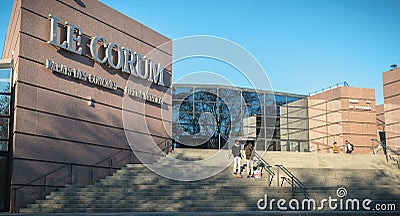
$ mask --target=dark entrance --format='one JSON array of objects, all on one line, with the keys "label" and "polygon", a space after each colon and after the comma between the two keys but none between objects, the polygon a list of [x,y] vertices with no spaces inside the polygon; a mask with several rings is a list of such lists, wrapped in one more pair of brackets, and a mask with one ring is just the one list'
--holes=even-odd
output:
[{"label": "dark entrance", "polygon": [[0,200],[0,211],[8,211],[9,193],[8,175],[8,156],[1,153],[0,156],[0,195],[1,193]]}]

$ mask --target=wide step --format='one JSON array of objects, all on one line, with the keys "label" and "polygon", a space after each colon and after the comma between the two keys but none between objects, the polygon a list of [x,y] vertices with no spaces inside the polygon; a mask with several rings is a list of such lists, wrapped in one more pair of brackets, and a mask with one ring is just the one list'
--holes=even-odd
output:
[{"label": "wide step", "polygon": [[[215,176],[200,181],[188,182],[176,181],[162,177],[154,173],[143,165],[129,164],[113,174],[90,185],[68,185],[58,191],[49,193],[45,200],[38,200],[19,211],[23,213],[39,212],[43,213],[92,212],[100,213],[105,212],[219,212],[260,211],[257,207],[257,201],[267,195],[271,199],[283,199],[288,200],[295,198],[301,201],[306,195],[298,188],[294,190],[288,182],[284,182],[281,188],[282,181],[285,176],[282,172],[278,173],[277,167],[272,167],[276,175],[272,180],[271,185],[268,184],[267,176],[265,172],[262,178],[236,178],[232,173],[232,165]],[[273,153],[267,152],[263,157],[271,164],[283,164],[298,178],[308,186],[307,192],[308,197],[318,202],[331,196],[337,199],[336,190],[340,187],[346,187],[348,194],[347,198],[368,198],[376,202],[400,204],[400,184],[399,171],[393,169],[378,157],[373,156],[343,155],[333,155],[305,153]],[[205,150],[201,151],[186,149],[177,151],[172,156],[179,159],[197,160],[206,158],[215,153],[215,150]],[[349,166],[348,163],[353,163],[353,167]]]}]

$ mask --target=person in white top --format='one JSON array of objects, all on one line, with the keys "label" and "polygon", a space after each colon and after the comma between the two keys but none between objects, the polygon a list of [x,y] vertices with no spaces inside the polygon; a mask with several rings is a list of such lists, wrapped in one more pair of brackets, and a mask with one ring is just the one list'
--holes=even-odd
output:
[{"label": "person in white top", "polygon": [[354,149],[354,145],[347,140],[345,141],[346,145],[346,153],[351,154]]},{"label": "person in white top", "polygon": [[233,173],[236,174],[240,174],[241,159],[240,148],[240,144],[238,140],[235,140],[235,144],[232,147],[232,154],[234,158],[234,162]]}]

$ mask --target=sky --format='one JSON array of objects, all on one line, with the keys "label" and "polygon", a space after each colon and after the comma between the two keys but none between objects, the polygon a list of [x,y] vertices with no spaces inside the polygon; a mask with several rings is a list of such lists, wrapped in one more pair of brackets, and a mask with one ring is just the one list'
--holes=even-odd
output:
[{"label": "sky", "polygon": [[[376,92],[377,104],[383,103],[382,72],[389,70],[392,64],[400,64],[400,0],[258,0],[254,1],[210,0],[195,1],[191,0],[174,0],[170,1],[154,0],[150,2],[114,0],[100,0],[105,4],[135,20],[172,39],[195,35],[208,35],[224,38],[240,45],[254,56],[260,63],[264,69],[274,90],[278,91],[302,94],[306,94],[340,82],[347,81],[350,86],[357,87],[374,88]],[[174,65],[173,78],[176,82],[186,74],[199,70],[208,70],[229,78],[235,85],[247,85],[231,66],[222,64],[214,60],[195,59],[188,60],[188,64]],[[0,50],[3,50],[3,43],[6,33],[11,9],[12,1],[4,0],[0,4]]]}]

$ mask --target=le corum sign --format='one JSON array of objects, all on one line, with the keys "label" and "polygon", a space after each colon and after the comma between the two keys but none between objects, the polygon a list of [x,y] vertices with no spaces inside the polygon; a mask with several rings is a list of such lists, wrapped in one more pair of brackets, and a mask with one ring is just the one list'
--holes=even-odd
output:
[{"label": "le corum sign", "polygon": [[[107,39],[101,36],[96,36],[91,39],[89,46],[91,57],[100,64],[105,64],[114,69],[121,71],[122,73],[131,74],[139,78],[161,86],[165,86],[163,77],[164,69],[163,64],[154,62],[153,60],[141,55],[133,50],[119,45],[118,43],[112,42],[108,42]],[[65,25],[67,30],[65,39],[67,40],[60,42],[58,40],[60,33],[58,29],[59,19],[56,15],[49,14],[51,23],[50,36],[48,43],[54,46],[78,55],[82,55],[82,28],[66,21]],[[106,88],[116,90],[117,88],[116,83],[111,80],[104,79],[100,77],[87,73],[75,68],[71,68],[65,65],[46,59],[46,67],[56,72]],[[160,97],[133,89],[125,89],[125,92],[134,97],[138,97],[155,103],[162,103],[162,99]],[[104,47],[104,49],[99,49],[100,45]]]}]

